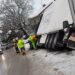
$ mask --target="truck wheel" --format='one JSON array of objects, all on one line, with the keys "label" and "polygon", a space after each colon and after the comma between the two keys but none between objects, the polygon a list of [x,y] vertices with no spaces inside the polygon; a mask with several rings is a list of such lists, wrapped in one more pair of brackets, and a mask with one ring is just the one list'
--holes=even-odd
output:
[{"label": "truck wheel", "polygon": [[48,33],[45,43],[45,47],[47,50],[48,46],[49,40],[51,38],[51,34],[49,35]]},{"label": "truck wheel", "polygon": [[56,46],[59,35],[59,33],[58,31],[55,35],[52,45],[52,49],[56,49]]},{"label": "truck wheel", "polygon": [[52,45],[55,35],[55,34],[54,32],[51,36],[51,37],[48,44],[48,49],[52,49]]}]

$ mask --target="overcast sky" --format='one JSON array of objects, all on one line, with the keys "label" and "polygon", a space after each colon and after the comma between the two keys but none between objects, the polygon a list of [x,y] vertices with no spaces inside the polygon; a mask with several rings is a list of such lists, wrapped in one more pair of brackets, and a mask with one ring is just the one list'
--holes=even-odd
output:
[{"label": "overcast sky", "polygon": [[3,0],[0,0],[0,4],[1,2]]},{"label": "overcast sky", "polygon": [[48,3],[49,1],[53,1],[51,0],[34,0],[34,6],[35,10],[37,10],[42,7],[42,6],[44,3]]},{"label": "overcast sky", "polygon": [[[51,0],[32,0],[34,1],[33,5],[34,7],[34,11],[36,11],[42,7],[42,4],[47,3],[49,2],[47,1],[53,1]],[[1,2],[3,0],[0,0],[0,4]]]},{"label": "overcast sky", "polygon": [[34,0],[34,9],[37,10],[41,7],[42,3],[42,1],[40,0]]},{"label": "overcast sky", "polygon": [[42,7],[42,5],[47,3],[51,1],[54,1],[52,0],[33,0],[34,2],[34,12],[35,12]]},{"label": "overcast sky", "polygon": [[1,3],[2,0],[0,0]]}]

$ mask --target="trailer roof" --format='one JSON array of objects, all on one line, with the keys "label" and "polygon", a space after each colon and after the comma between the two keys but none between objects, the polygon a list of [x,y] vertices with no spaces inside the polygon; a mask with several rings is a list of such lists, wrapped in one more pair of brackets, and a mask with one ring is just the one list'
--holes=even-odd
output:
[{"label": "trailer roof", "polygon": [[73,23],[73,22],[70,9],[69,5],[68,0],[56,0],[55,3],[54,3],[49,7],[45,10],[41,21],[37,32],[37,35],[45,34],[46,33],[50,33],[63,29],[63,23],[64,21],[68,21],[70,25],[71,24]]}]

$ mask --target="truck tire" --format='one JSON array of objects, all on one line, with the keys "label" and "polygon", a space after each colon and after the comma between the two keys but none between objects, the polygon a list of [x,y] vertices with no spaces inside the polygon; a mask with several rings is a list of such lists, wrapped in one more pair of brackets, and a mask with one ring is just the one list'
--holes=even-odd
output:
[{"label": "truck tire", "polygon": [[51,34],[48,34],[45,42],[45,48],[47,49],[48,48],[48,44],[51,37]]},{"label": "truck tire", "polygon": [[55,35],[54,39],[52,43],[52,49],[56,50],[54,49],[56,49],[56,45],[58,40],[59,34],[59,33],[58,31]]},{"label": "truck tire", "polygon": [[48,44],[48,49],[52,49],[52,45],[55,35],[55,34],[54,32],[51,36],[51,37]]}]

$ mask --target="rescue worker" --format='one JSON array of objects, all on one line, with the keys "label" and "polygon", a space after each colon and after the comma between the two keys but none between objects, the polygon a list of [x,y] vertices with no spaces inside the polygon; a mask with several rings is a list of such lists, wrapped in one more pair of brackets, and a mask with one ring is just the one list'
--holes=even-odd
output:
[{"label": "rescue worker", "polygon": [[26,54],[25,50],[24,43],[22,39],[18,39],[18,43],[17,44],[19,49],[21,50],[22,54]]},{"label": "rescue worker", "polygon": [[36,35],[30,35],[29,38],[30,48],[32,49],[36,49],[36,39],[37,41]]},{"label": "rescue worker", "polygon": [[20,53],[20,52],[17,45],[18,40],[17,36],[15,39],[13,39],[14,46],[16,51],[16,53]]}]

